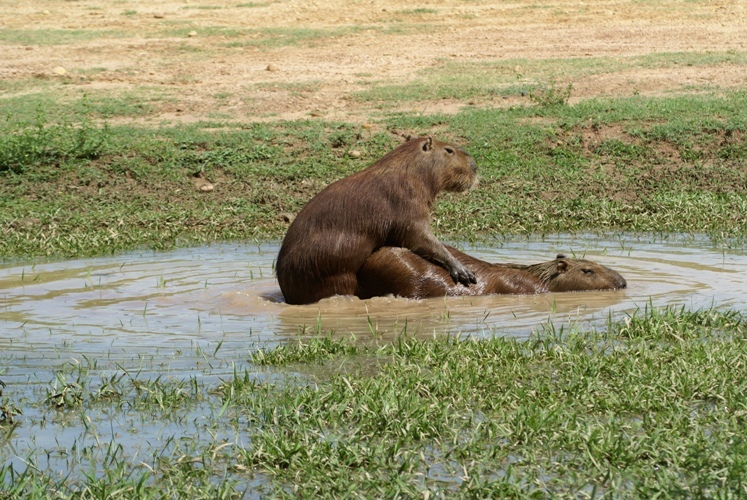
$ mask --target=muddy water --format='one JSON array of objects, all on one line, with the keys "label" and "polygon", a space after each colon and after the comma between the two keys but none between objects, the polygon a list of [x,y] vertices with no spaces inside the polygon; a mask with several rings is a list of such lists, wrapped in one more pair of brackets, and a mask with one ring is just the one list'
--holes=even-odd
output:
[{"label": "muddy water", "polygon": [[747,251],[716,248],[706,240],[689,237],[649,238],[622,235],[608,238],[559,236],[537,240],[500,241],[491,247],[467,248],[467,252],[489,261],[531,263],[552,259],[558,253],[587,257],[620,271],[630,286],[621,291],[412,300],[387,297],[364,301],[340,296],[307,306],[284,305],[271,269],[278,245],[224,244],[159,253],[141,252],[112,257],[0,266],[0,380],[7,385],[2,396],[23,409],[17,427],[0,440],[0,463],[23,471],[31,459],[37,469],[72,479],[91,469],[103,474],[108,443],[116,441],[129,461],[155,455],[180,456],[186,451],[176,448],[214,442],[216,432],[227,439],[244,440],[228,421],[209,431],[199,423],[219,412],[220,400],[186,407],[177,422],[127,410],[95,405],[82,415],[53,411],[47,398],[81,375],[93,385],[85,390],[93,393],[113,374],[131,379],[192,380],[209,389],[237,372],[249,371],[256,379],[277,379],[283,375],[247,364],[249,351],[329,328],[343,335],[389,338],[406,329],[411,335],[498,335],[524,337],[545,325],[603,326],[609,317],[620,318],[648,305],[747,309]]},{"label": "muddy water", "polygon": [[276,244],[249,245],[224,244],[159,253],[143,252],[109,257],[0,267],[0,350],[9,353],[46,356],[51,353],[106,354],[109,360],[118,361],[193,348],[209,349],[220,344],[222,350],[270,343],[321,327],[343,333],[390,336],[405,329],[412,334],[505,335],[523,337],[548,320],[558,324],[596,325],[611,316],[622,316],[647,305],[683,304],[695,308],[716,306],[743,309],[747,306],[747,256],[744,251],[715,248],[710,242],[691,237],[662,239],[623,236],[612,238],[559,236],[540,240],[499,242],[493,247],[466,248],[468,252],[487,261],[531,263],[552,259],[559,252],[595,260],[619,271],[630,283],[627,290],[615,291],[414,300],[386,297],[364,301],[348,297],[335,297],[307,307],[284,304],[271,268],[278,248]]}]

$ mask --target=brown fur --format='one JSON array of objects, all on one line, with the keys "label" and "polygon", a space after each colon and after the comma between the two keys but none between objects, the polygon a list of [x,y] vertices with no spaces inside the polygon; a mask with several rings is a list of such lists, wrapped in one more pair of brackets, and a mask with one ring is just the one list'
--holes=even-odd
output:
[{"label": "brown fur", "polygon": [[309,201],[291,224],[283,241],[277,260],[276,268],[279,285],[287,303],[305,305],[333,295],[353,295],[358,287],[357,272],[377,248],[384,246],[408,248],[418,255],[443,267],[447,276],[455,282],[474,283],[476,278],[433,235],[429,222],[432,204],[440,191],[462,192],[473,186],[477,182],[476,163],[464,150],[429,138],[419,138],[404,143],[364,170],[331,184]]},{"label": "brown fur", "polygon": [[555,260],[532,265],[508,264],[490,264],[447,246],[448,250],[462,263],[473,271],[477,278],[477,284],[467,287],[453,283],[447,273],[441,268],[405,249],[385,247],[375,252],[358,272],[358,288],[355,294],[362,299],[390,294],[403,297],[414,298],[471,295],[506,294],[522,294],[590,290],[618,289],[627,287],[625,279],[615,271],[599,264],[583,259],[571,259],[559,254]]}]

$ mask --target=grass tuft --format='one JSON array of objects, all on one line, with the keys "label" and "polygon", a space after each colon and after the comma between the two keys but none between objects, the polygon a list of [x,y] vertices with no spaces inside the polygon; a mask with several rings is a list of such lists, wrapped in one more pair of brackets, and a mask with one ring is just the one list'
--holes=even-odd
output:
[{"label": "grass tuft", "polygon": [[38,109],[36,119],[32,122],[19,122],[7,115],[6,128],[12,132],[0,135],[0,174],[6,172],[21,174],[30,169],[52,163],[56,164],[76,160],[93,160],[98,158],[106,148],[110,135],[108,124],[100,126],[87,119],[79,123],[65,122],[49,124],[42,109]]},{"label": "grass tuft", "polygon": [[355,355],[360,353],[360,349],[351,338],[334,339],[330,336],[319,338],[313,338],[306,342],[299,341],[295,344],[283,345],[270,350],[261,348],[251,354],[250,361],[253,365],[264,366],[280,366],[295,363],[318,363],[333,357]]},{"label": "grass tuft", "polygon": [[564,106],[567,105],[572,93],[573,85],[571,82],[561,89],[553,79],[548,84],[539,84],[533,87],[528,93],[529,99],[539,106],[544,107]]}]

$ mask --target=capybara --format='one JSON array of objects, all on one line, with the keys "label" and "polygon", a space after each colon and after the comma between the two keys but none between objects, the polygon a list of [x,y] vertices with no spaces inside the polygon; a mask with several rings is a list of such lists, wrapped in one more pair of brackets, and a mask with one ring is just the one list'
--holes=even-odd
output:
[{"label": "capybara", "polygon": [[353,295],[357,289],[357,273],[374,251],[382,246],[403,247],[443,267],[449,279],[467,285],[476,282],[475,275],[456,259],[433,234],[430,228],[430,211],[439,191],[463,192],[477,183],[477,167],[472,157],[460,148],[427,137],[407,141],[365,169],[331,184],[310,200],[292,222],[282,243],[276,263],[276,272],[281,290],[288,304],[308,304],[333,295]]},{"label": "capybara", "polygon": [[440,267],[403,248],[384,247],[373,253],[358,273],[358,287],[355,294],[362,299],[390,294],[407,298],[500,294],[528,294],[550,292],[615,289],[625,288],[627,284],[625,279],[615,271],[597,263],[588,260],[567,258],[559,254],[555,260],[531,265],[509,264],[493,264],[479,260],[448,246],[448,250],[463,264],[472,270],[477,279],[477,283],[468,287],[453,283],[449,275]]}]

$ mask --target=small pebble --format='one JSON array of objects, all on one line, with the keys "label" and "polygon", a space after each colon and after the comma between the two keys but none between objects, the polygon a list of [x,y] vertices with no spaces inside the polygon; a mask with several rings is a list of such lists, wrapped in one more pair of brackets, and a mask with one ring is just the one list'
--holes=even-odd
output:
[{"label": "small pebble", "polygon": [[214,185],[210,184],[204,184],[199,187],[199,190],[202,192],[210,192],[214,190]]},{"label": "small pebble", "polygon": [[56,67],[52,70],[54,74],[59,75],[64,75],[68,72],[64,69],[66,68],[61,67],[57,66],[59,67]]},{"label": "small pebble", "polygon": [[193,30],[188,33],[188,37],[195,37],[197,34],[197,32]]},{"label": "small pebble", "polygon": [[353,158],[358,158],[361,156],[361,152],[357,150],[352,150],[349,152],[349,156]]},{"label": "small pebble", "polygon": [[283,212],[278,215],[278,216],[282,221],[288,223],[292,223],[295,218],[295,215],[291,213],[287,212]]},{"label": "small pebble", "polygon": [[267,65],[266,70],[267,71],[274,72],[279,71],[279,67],[274,64],[271,63]]}]

